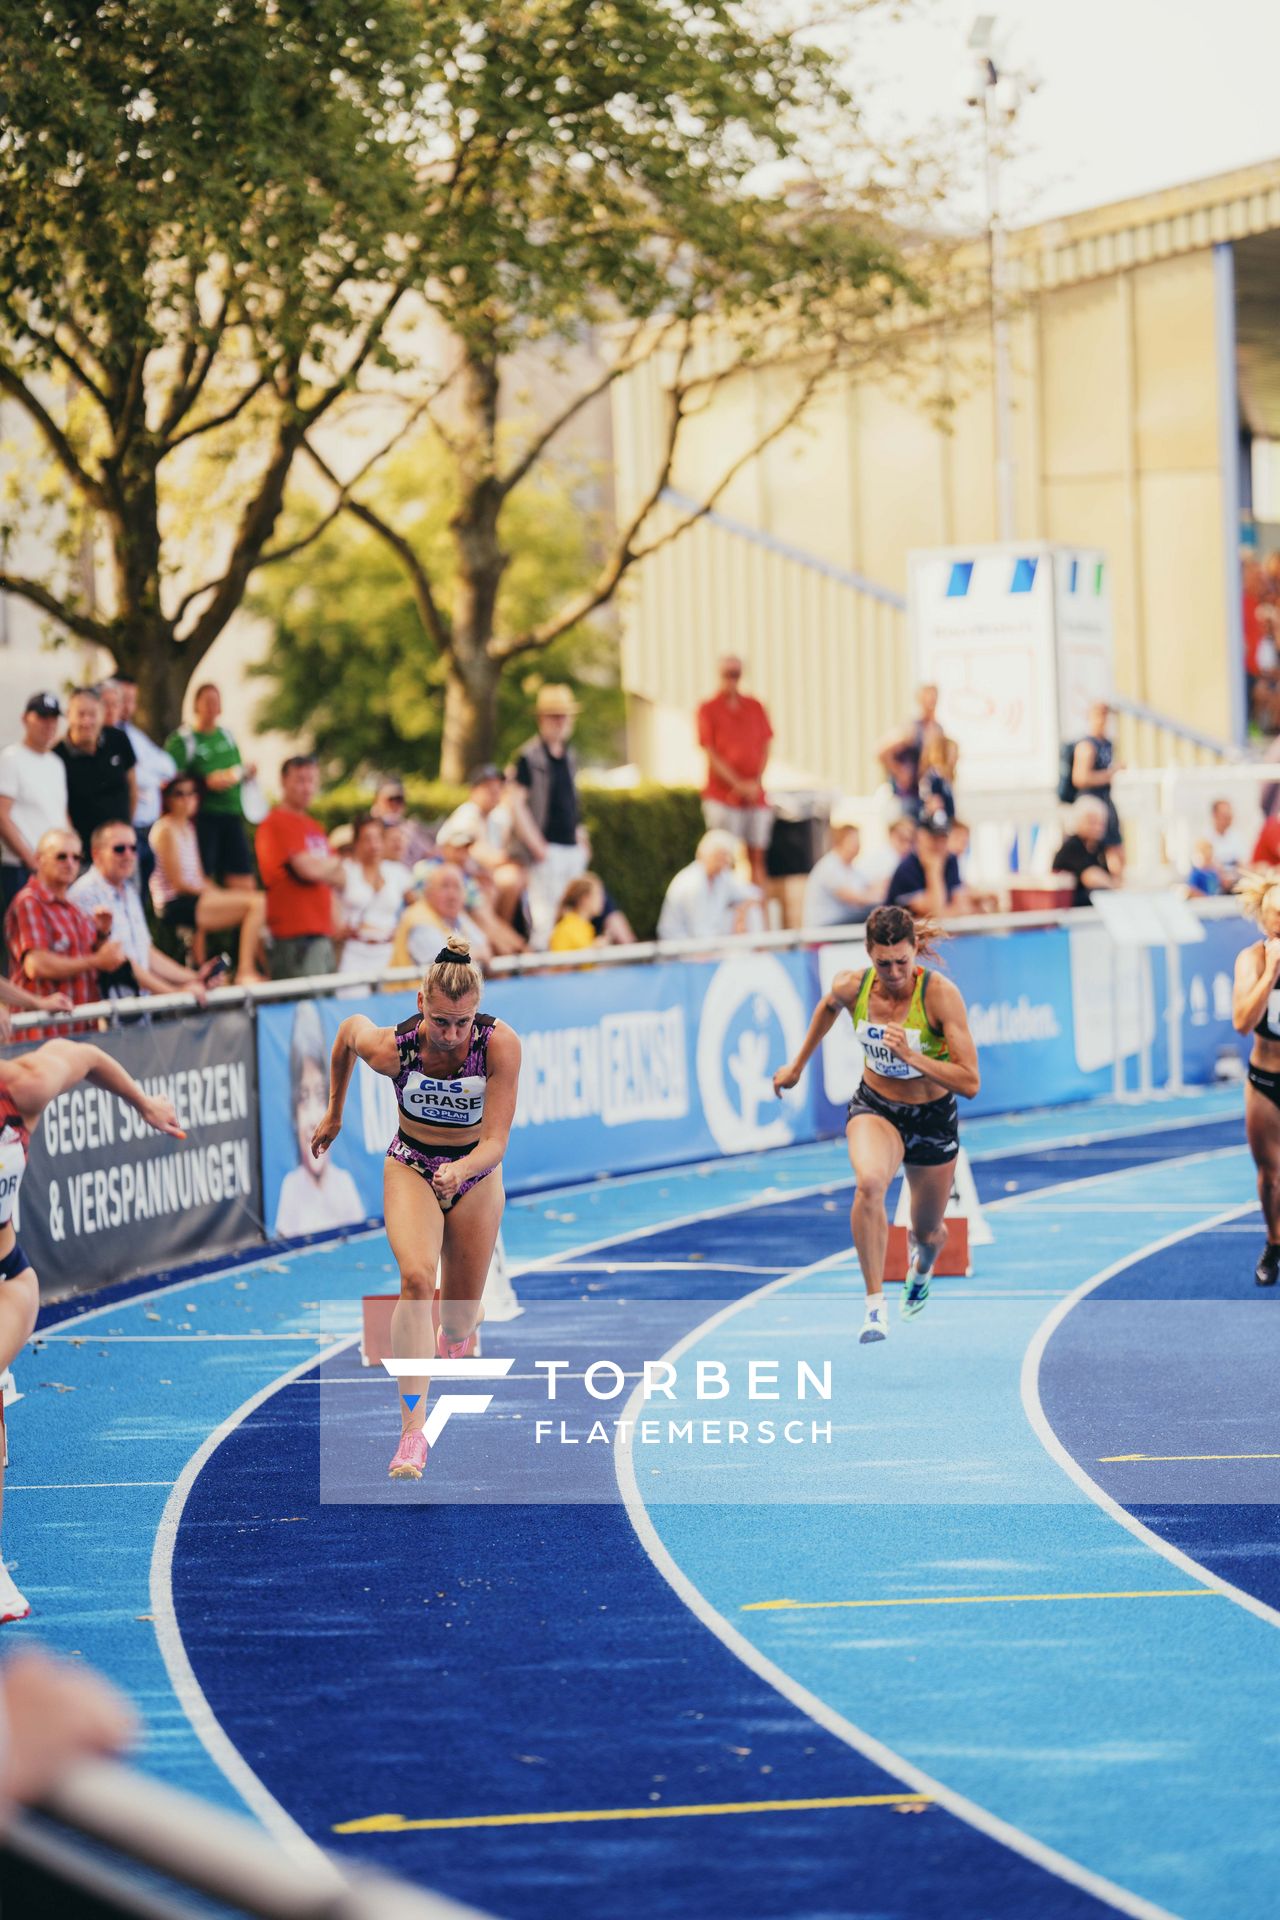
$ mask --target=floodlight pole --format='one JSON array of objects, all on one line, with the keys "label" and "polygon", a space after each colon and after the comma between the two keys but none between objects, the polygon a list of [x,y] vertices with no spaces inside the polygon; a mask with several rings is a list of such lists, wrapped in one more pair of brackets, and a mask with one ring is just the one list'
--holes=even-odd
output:
[{"label": "floodlight pole", "polygon": [[1006,244],[1000,201],[1000,135],[995,98],[999,75],[993,61],[987,60],[989,77],[983,88],[982,101],[988,237],[988,252],[992,345],[996,497],[998,539],[1005,542],[1015,539],[1015,485]]},{"label": "floodlight pole", "polygon": [[987,216],[989,295],[991,319],[996,522],[998,538],[1005,543],[1015,539],[1015,475],[1006,239],[1001,209],[1000,178],[1003,134],[1014,118],[1026,83],[1024,76],[1002,72],[995,57],[996,23],[994,15],[981,15],[975,20],[967,43],[974,62],[974,76],[968,92],[968,104],[981,112]]}]

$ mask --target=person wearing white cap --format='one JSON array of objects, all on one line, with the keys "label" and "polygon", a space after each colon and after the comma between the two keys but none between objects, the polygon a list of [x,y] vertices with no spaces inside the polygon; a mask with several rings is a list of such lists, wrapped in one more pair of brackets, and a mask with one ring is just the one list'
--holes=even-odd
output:
[{"label": "person wearing white cap", "polygon": [[883,889],[877,888],[857,865],[861,844],[859,828],[853,821],[845,821],[832,826],[832,848],[813,865],[806,882],[802,923],[805,928],[819,928],[864,922],[873,908],[881,902]]},{"label": "person wearing white cap", "polygon": [[657,926],[658,940],[711,938],[747,932],[749,912],[761,899],[761,889],[742,880],[733,869],[743,844],[724,829],[711,829],[700,838],[694,861],[674,875],[667,889]]},{"label": "person wearing white cap", "polygon": [[63,709],[55,693],[44,691],[33,694],[28,700],[22,717],[23,739],[0,750],[0,919],[35,871],[37,843],[46,831],[69,828],[66,768],[61,758],[52,751]]},{"label": "person wearing white cap", "polygon": [[520,748],[514,761],[515,835],[531,858],[528,876],[528,896],[532,925],[530,945],[540,950],[547,948],[565,886],[588,868],[590,845],[581,821],[576,786],[577,762],[568,743],[579,708],[569,686],[548,684],[539,689],[534,706],[538,733]]},{"label": "person wearing white cap", "polygon": [[424,880],[434,865],[444,864],[456,868],[462,877],[465,891],[465,910],[493,953],[511,954],[525,951],[526,942],[511,924],[500,915],[495,905],[497,890],[494,879],[479,858],[484,847],[481,832],[466,815],[466,803],[436,832],[437,860],[420,863],[414,876]]}]

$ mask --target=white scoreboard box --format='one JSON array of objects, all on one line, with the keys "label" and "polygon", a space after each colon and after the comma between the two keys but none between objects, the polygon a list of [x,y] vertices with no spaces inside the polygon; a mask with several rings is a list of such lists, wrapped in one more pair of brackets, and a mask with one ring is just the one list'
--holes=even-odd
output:
[{"label": "white scoreboard box", "polygon": [[1061,743],[1084,735],[1089,702],[1112,694],[1113,660],[1109,567],[1102,551],[1031,541],[917,551],[908,555],[910,624],[917,682],[938,684],[940,720],[958,743],[965,788],[1030,792],[1057,787]]}]

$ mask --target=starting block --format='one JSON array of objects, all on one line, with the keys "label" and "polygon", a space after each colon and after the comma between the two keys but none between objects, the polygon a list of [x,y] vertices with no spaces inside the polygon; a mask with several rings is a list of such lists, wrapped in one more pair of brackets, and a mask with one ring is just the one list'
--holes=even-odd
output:
[{"label": "starting block", "polygon": [[[947,1239],[936,1258],[930,1274],[935,1277],[967,1276],[971,1273],[969,1223],[967,1217],[949,1214],[944,1221]],[[908,1263],[908,1229],[904,1226],[890,1225],[883,1278],[885,1282],[905,1282]]]}]

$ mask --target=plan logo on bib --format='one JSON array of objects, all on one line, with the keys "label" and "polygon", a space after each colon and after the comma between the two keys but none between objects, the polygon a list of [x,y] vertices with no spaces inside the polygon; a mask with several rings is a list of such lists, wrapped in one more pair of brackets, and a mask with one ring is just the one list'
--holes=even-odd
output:
[{"label": "plan logo on bib", "polygon": [[700,1012],[696,1060],[698,1084],[705,1121],[718,1145],[726,1152],[752,1151],[788,1144],[795,1135],[793,1113],[804,1097],[798,1091],[778,1102],[772,1089],[772,1073],[797,1053],[809,1023],[797,989],[780,960],[764,954],[725,961],[718,967]]}]

